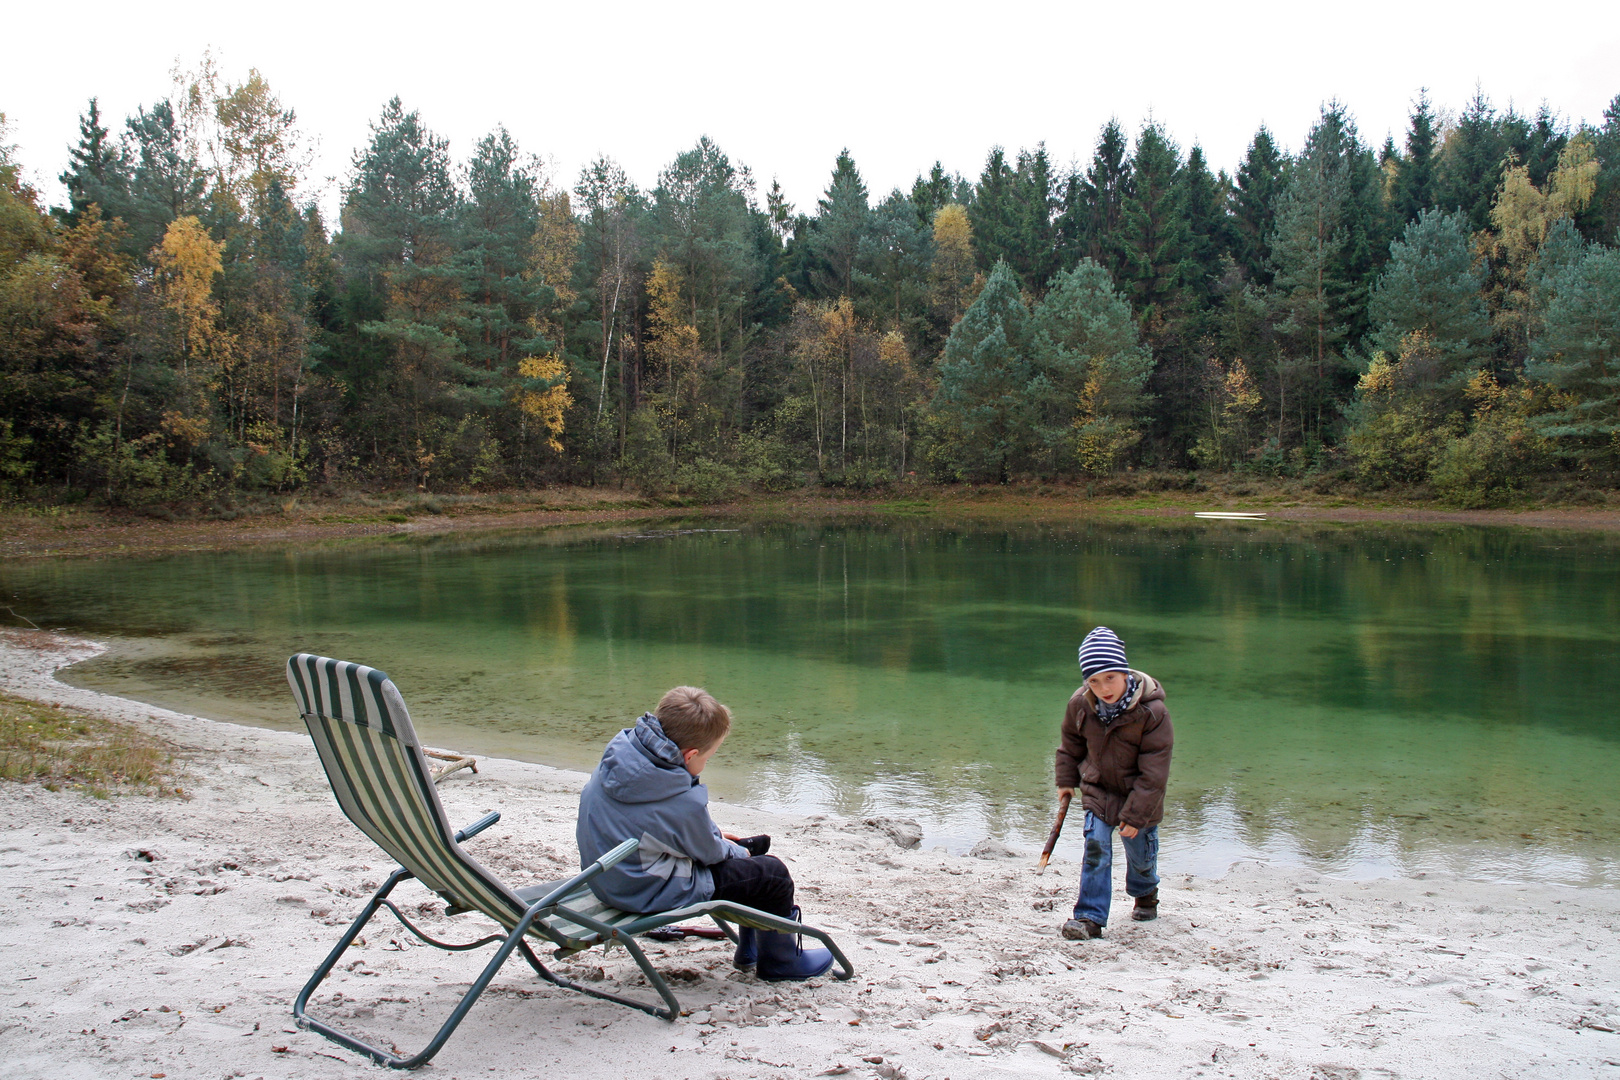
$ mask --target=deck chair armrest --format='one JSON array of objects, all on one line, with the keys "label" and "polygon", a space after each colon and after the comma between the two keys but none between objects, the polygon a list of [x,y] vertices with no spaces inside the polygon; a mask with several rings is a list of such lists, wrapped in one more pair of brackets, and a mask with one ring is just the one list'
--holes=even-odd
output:
[{"label": "deck chair armrest", "polygon": [[455,842],[461,843],[498,822],[501,817],[500,811],[492,811],[472,824],[455,833]]},{"label": "deck chair armrest", "polygon": [[624,841],[600,857],[572,878],[560,883],[543,896],[528,905],[528,910],[543,909],[559,902],[590,880],[635,852],[639,846],[639,840],[632,838]]},{"label": "deck chair armrest", "polygon": [[639,847],[639,840],[632,838],[624,841],[603,855],[584,871],[593,876],[617,864],[635,852]]}]

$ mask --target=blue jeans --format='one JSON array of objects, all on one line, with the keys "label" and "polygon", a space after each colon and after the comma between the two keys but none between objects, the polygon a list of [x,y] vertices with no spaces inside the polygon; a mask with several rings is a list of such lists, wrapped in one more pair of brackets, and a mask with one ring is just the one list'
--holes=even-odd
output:
[{"label": "blue jeans", "polygon": [[[1101,926],[1106,925],[1110,908],[1112,885],[1111,871],[1114,828],[1088,810],[1084,816],[1085,846],[1080,889],[1073,915],[1074,919],[1087,919]],[[1120,837],[1127,857],[1126,892],[1131,897],[1145,896],[1155,890],[1159,883],[1156,866],[1158,850],[1157,825],[1139,831],[1134,838]]]}]

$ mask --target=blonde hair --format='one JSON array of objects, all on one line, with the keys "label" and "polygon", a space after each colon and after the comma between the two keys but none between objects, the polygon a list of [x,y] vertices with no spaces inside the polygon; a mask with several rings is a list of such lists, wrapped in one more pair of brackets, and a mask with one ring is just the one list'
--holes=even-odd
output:
[{"label": "blonde hair", "polygon": [[681,750],[707,750],[715,745],[730,732],[731,718],[729,710],[704,689],[688,686],[680,686],[667,691],[662,697],[654,711],[666,736],[676,743]]}]

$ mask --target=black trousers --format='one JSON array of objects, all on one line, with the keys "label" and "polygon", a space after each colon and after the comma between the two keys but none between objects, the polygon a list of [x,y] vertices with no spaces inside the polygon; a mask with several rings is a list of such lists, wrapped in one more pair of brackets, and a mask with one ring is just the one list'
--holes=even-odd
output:
[{"label": "black trousers", "polygon": [[733,858],[708,866],[713,878],[714,892],[712,899],[730,901],[791,919],[794,889],[790,873],[781,860],[769,854],[744,858]]}]

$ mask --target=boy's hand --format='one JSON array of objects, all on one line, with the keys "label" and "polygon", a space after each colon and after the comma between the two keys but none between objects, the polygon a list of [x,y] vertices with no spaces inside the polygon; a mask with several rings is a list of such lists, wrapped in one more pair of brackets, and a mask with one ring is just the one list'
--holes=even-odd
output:
[{"label": "boy's hand", "polygon": [[721,833],[724,838],[747,849],[752,857],[767,853],[770,847],[771,839],[769,835],[764,834],[748,837],[743,837],[725,833]]},{"label": "boy's hand", "polygon": [[1060,787],[1056,789],[1060,798],[1067,797],[1072,798],[1075,792],[1075,789],[1071,787]]},{"label": "boy's hand", "polygon": [[1134,838],[1138,835],[1139,831],[1137,827],[1122,823],[1120,827],[1120,833],[1122,837],[1127,839]]}]

